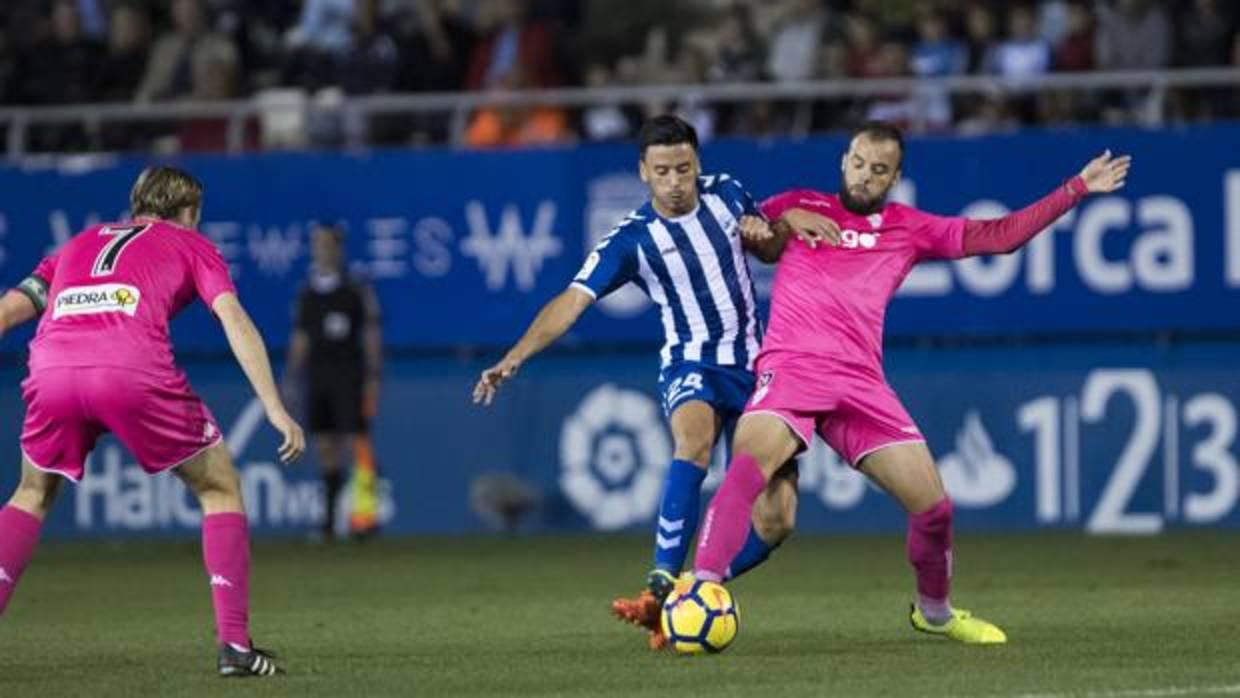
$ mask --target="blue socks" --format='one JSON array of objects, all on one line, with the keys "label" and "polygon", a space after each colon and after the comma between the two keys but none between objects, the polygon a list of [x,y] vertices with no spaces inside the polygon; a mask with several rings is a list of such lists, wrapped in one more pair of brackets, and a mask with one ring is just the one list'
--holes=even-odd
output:
[{"label": "blue socks", "polygon": [[667,571],[674,577],[679,575],[696,534],[700,510],[700,489],[708,471],[698,466],[691,461],[673,460],[666,475],[664,492],[659,511],[654,557],[656,569]]},{"label": "blue socks", "polygon": [[765,542],[751,525],[748,536],[741,550],[729,565],[725,579],[734,579],[765,561],[778,545],[773,546]]}]

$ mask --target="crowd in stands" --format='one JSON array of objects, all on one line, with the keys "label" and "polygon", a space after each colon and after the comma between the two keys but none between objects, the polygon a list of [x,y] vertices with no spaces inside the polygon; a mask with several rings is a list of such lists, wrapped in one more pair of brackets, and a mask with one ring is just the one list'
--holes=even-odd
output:
[{"label": "crowd in stands", "polygon": [[[361,132],[374,144],[458,143],[487,147],[627,138],[648,113],[674,108],[695,123],[704,137],[737,133],[761,135],[841,129],[864,118],[882,118],[924,131],[982,132],[1031,124],[1139,122],[1148,119],[1193,120],[1235,116],[1240,110],[1235,91],[1219,88],[1158,94],[1148,89],[1028,91],[1028,80],[1048,73],[1240,65],[1240,3],[1227,0],[1043,0],[1036,2],[969,0],[204,0],[3,0],[0,4],[0,106],[237,99],[330,106],[364,94],[515,90],[536,87],[675,85],[969,75],[998,76],[1002,88],[982,94],[953,95],[933,87],[864,99],[790,100],[704,103],[689,89],[671,103],[599,104],[579,109],[548,107],[484,107],[456,120],[449,113],[384,114],[356,124],[347,118],[298,120],[283,132],[246,123],[244,145],[336,145]],[[33,150],[120,149],[166,144],[185,151],[224,148],[226,119],[216,116],[167,124],[48,127],[33,132]]]}]

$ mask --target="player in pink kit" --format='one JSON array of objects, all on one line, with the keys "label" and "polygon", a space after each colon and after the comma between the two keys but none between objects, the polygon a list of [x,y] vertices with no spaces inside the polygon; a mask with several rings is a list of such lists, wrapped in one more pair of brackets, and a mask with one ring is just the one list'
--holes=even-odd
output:
[{"label": "player in pink kit", "polygon": [[913,266],[920,261],[1013,252],[1092,192],[1110,192],[1122,187],[1130,165],[1129,157],[1112,158],[1109,150],[1038,202],[1000,219],[983,221],[933,215],[884,199],[899,178],[904,146],[900,131],[885,123],[868,123],[855,133],[842,160],[843,185],[838,196],[804,189],[783,193],[764,202],[762,209],[774,229],[839,229],[839,245],[812,244],[791,239],[779,263],[774,283],[769,326],[756,364],[757,385],[738,427],[731,465],[705,516],[694,563],[696,577],[719,582],[745,538],[753,503],[776,469],[819,434],[838,454],[897,499],[908,513],[907,555],[916,573],[918,594],[909,616],[914,629],[970,643],[1006,643],[1006,634],[996,626],[950,605],[949,593],[952,565],[952,506],[921,433],[883,377],[882,364],[882,328],[887,304]]},{"label": "player in pink kit", "polygon": [[264,406],[270,422],[284,438],[278,454],[285,463],[301,455],[305,445],[303,432],[281,404],[261,336],[238,300],[224,260],[210,242],[195,230],[201,210],[202,186],[185,172],[162,166],[142,172],[131,192],[132,221],[89,227],[43,261],[19,287],[0,298],[0,332],[41,315],[37,333],[30,346],[30,377],[21,385],[27,411],[21,439],[23,475],[15,493],[0,513],[0,614],[4,610],[36,546],[42,524],[64,479],[77,481],[83,478],[85,461],[99,436],[110,431],[130,450],[146,473],[172,470],[198,498],[203,514],[203,554],[215,612],[219,648],[218,669],[221,676],[271,676],[279,671],[269,654],[252,647],[248,630],[249,536],[239,477],[215,419],[174,362],[168,331],[168,321],[198,297],[219,317],[232,350]]}]

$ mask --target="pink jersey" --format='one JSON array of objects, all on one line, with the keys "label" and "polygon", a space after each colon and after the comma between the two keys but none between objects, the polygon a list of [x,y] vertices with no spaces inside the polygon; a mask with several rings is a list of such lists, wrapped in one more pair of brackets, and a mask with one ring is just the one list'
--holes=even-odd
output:
[{"label": "pink jersey", "polygon": [[790,208],[802,208],[834,220],[844,233],[841,246],[819,245],[816,249],[795,238],[790,240],[778,264],[773,288],[769,323],[760,354],[782,352],[813,356],[881,372],[883,324],[888,303],[914,265],[922,260],[962,258],[965,218],[935,216],[898,203],[887,203],[880,212],[865,217],[846,210],[836,195],[807,190],[794,190],[771,197],[762,204],[763,214],[773,221]]},{"label": "pink jersey", "polygon": [[111,223],[88,228],[39,264],[34,273],[49,284],[48,304],[31,345],[30,371],[46,368],[113,366],[155,372],[174,368],[168,322],[197,297],[209,306],[222,293],[235,291],[226,264],[215,246],[202,234],[165,221],[140,220],[126,223]]}]

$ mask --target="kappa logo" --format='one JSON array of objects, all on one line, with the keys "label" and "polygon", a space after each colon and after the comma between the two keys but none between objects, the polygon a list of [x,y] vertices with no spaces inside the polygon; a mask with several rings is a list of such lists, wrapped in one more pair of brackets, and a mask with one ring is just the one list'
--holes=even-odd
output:
[{"label": "kappa logo", "polygon": [[759,378],[757,386],[750,401],[750,405],[756,405],[768,394],[774,375],[774,371],[764,371]]},{"label": "kappa logo", "polygon": [[15,581],[8,573],[4,567],[0,566],[0,583],[6,583],[11,584]]},{"label": "kappa logo", "polygon": [[73,287],[62,290],[56,297],[53,313],[53,319],[71,316],[110,313],[123,313],[132,317],[136,314],[142,293],[134,286],[123,284],[104,284],[101,285]]},{"label": "kappa logo", "polygon": [[229,588],[233,588],[234,584],[230,581],[221,575],[215,574],[210,577],[210,586],[214,587]]}]

